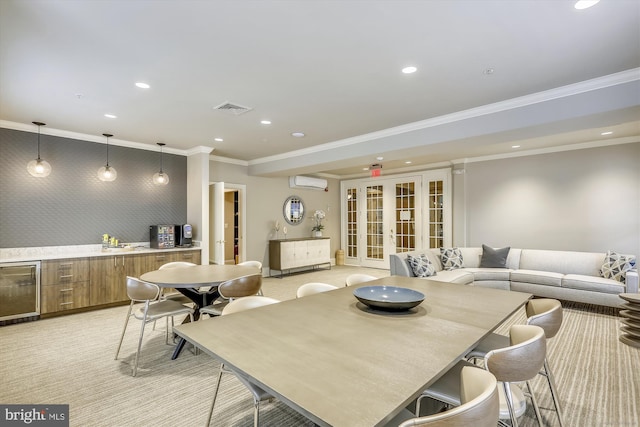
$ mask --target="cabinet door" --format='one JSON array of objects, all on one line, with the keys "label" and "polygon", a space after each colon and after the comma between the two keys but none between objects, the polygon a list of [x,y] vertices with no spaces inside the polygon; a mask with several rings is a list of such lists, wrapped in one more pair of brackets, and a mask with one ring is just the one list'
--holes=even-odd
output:
[{"label": "cabinet door", "polygon": [[280,268],[283,270],[289,269],[296,266],[295,261],[295,248],[296,250],[295,243],[297,242],[280,242]]},{"label": "cabinet door", "polygon": [[141,274],[145,272],[157,270],[163,265],[170,262],[180,261],[178,257],[176,252],[157,252],[159,253],[146,254],[146,266],[147,270],[142,272]]},{"label": "cabinet door", "polygon": [[176,259],[177,257],[176,261],[190,262],[199,265],[201,261],[200,252],[200,251],[195,250],[197,251],[180,251],[175,253]]},{"label": "cabinet door", "polygon": [[129,300],[127,296],[124,270],[125,260],[125,256],[119,255],[117,256],[96,257],[91,259],[91,280],[90,301],[91,305],[98,305]]},{"label": "cabinet door", "polygon": [[319,240],[312,240],[308,241],[308,253],[309,258],[308,262],[313,265],[329,263],[330,261],[330,239],[321,239]]},{"label": "cabinet door", "polygon": [[84,282],[78,282],[70,284],[62,284],[46,286],[42,286],[42,299],[41,310],[42,314],[52,313],[62,311],[90,306],[90,302],[89,281]]}]

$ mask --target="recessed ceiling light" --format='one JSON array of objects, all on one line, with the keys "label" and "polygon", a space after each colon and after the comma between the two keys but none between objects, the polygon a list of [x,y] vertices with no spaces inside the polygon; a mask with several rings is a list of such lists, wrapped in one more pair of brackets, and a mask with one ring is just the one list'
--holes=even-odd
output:
[{"label": "recessed ceiling light", "polygon": [[138,82],[134,84],[137,86],[137,87],[145,89],[149,89],[150,87],[150,85],[146,83],[142,82]]},{"label": "recessed ceiling light", "polygon": [[117,118],[117,116],[112,114],[107,114],[109,113],[103,115],[105,116],[105,117],[113,119]]},{"label": "recessed ceiling light", "polygon": [[520,148],[522,146],[518,145],[512,145],[511,148],[516,149],[516,148]]},{"label": "recessed ceiling light", "polygon": [[223,138],[216,137],[218,138],[214,138],[214,141],[219,142],[223,142]]},{"label": "recessed ceiling light", "polygon": [[607,132],[602,132],[601,135],[604,136],[613,134],[613,132],[611,131],[605,131]]},{"label": "recessed ceiling light", "polygon": [[366,171],[370,170],[369,169],[368,167],[365,167],[361,170]]},{"label": "recessed ceiling light", "polygon": [[408,74],[415,73],[417,70],[418,69],[414,66],[409,66],[402,69],[402,71],[403,73]]},{"label": "recessed ceiling light", "polygon": [[574,5],[575,8],[579,10],[586,9],[591,7],[598,3],[601,0],[578,0]]},{"label": "recessed ceiling light", "polygon": [[411,161],[405,161],[405,164],[410,164],[413,162]]},{"label": "recessed ceiling light", "polygon": [[300,138],[305,136],[306,135],[302,132],[293,132],[291,135],[295,137],[296,137]]},{"label": "recessed ceiling light", "polygon": [[269,120],[261,120],[261,122],[259,123],[266,125],[270,125],[271,123],[271,121]]}]

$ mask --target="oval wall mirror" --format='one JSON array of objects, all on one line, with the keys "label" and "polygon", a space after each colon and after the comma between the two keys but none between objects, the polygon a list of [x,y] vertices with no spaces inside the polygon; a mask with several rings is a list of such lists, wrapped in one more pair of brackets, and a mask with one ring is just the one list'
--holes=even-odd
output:
[{"label": "oval wall mirror", "polygon": [[297,196],[290,196],[285,200],[283,208],[283,214],[286,222],[292,225],[296,225],[302,222],[304,215],[304,208],[303,201]]}]

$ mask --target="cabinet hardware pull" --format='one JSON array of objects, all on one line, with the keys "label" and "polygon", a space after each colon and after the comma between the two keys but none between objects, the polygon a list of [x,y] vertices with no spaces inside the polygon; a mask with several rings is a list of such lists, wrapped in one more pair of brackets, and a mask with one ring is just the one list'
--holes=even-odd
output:
[{"label": "cabinet hardware pull", "polygon": [[159,260],[164,260],[165,258],[165,256],[156,256],[156,259]]},{"label": "cabinet hardware pull", "polygon": [[66,302],[64,303],[60,303],[61,306],[66,305],[71,305],[74,303],[72,302]]},{"label": "cabinet hardware pull", "polygon": [[183,258],[192,258],[193,256],[193,254],[183,254]]},{"label": "cabinet hardware pull", "polygon": [[74,276],[72,274],[70,275],[62,275],[58,277],[61,279],[70,278]]},{"label": "cabinet hardware pull", "polygon": [[69,292],[73,291],[73,288],[68,288],[70,289],[61,289],[60,292]]},{"label": "cabinet hardware pull", "polygon": [[60,263],[59,265],[60,267],[67,266],[72,266],[73,264],[73,262],[70,262],[66,263]]}]

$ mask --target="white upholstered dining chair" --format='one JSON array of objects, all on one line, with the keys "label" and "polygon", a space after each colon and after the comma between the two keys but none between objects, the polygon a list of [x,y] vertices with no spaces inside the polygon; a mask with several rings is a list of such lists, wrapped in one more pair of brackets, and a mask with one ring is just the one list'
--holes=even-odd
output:
[{"label": "white upholstered dining chair", "polygon": [[460,405],[452,409],[431,415],[420,417],[416,417],[406,409],[388,423],[387,427],[429,426],[434,427],[494,427],[498,424],[499,401],[497,381],[494,375],[483,369],[471,366],[463,366],[459,373],[459,386],[458,390]]},{"label": "white upholstered dining chair", "polygon": [[337,289],[339,289],[335,286],[330,284],[318,282],[311,282],[302,285],[297,289],[296,293],[296,297],[299,298],[306,296]]}]

